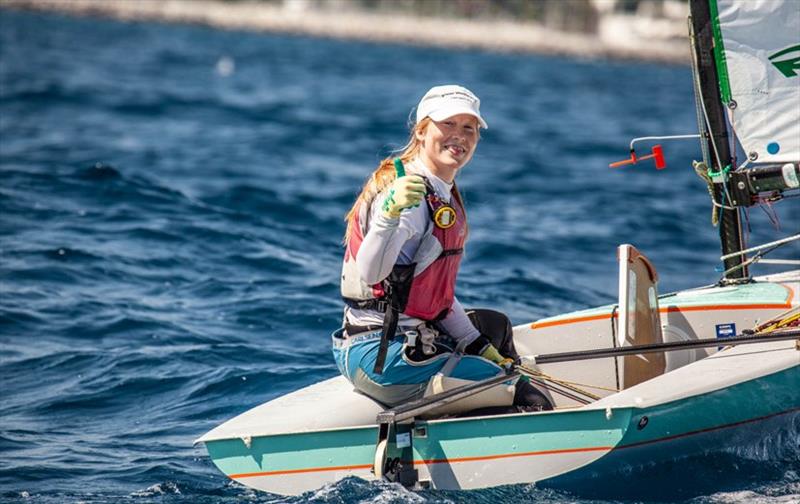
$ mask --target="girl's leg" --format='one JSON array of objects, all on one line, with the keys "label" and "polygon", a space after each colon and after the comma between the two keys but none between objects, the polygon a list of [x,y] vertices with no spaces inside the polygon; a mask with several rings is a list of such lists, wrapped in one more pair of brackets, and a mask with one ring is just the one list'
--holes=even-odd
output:
[{"label": "girl's leg", "polygon": [[516,360],[519,356],[514,346],[512,325],[508,317],[504,314],[497,311],[485,309],[473,309],[467,311],[468,316],[473,324],[481,333],[489,338],[492,344],[502,355]]},{"label": "girl's leg", "polygon": [[378,351],[380,332],[377,339],[360,343],[350,346],[347,359],[348,377],[357,390],[387,406],[395,406],[421,398],[431,377],[440,371],[450,354],[440,354],[420,362],[411,361],[405,354],[404,337],[400,336],[390,341],[382,374],[374,373],[374,366]]}]

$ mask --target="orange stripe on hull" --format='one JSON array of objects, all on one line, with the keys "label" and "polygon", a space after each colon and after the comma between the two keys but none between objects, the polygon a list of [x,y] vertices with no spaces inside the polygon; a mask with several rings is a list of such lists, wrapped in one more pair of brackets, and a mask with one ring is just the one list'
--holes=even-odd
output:
[{"label": "orange stripe on hull", "polygon": [[[532,452],[505,454],[447,459],[440,459],[422,460],[414,461],[414,465],[466,462],[532,456],[598,451],[611,450],[613,446],[603,446],[599,447],[579,448],[548,450]],[[300,469],[246,473],[227,475],[232,479],[240,479],[249,477],[272,476],[318,472],[363,469],[372,469],[372,464],[364,464],[359,465]]]},{"label": "orange stripe on hull", "polygon": [[[791,303],[783,304],[758,304],[736,305],[713,305],[691,306],[680,307],[676,306],[671,306],[659,309],[660,313],[686,312],[697,311],[736,310],[765,309],[788,309],[792,307]],[[533,329],[539,329],[543,328],[597,320],[607,320],[611,318],[611,314],[598,315],[544,322],[534,322],[529,326]],[[618,317],[615,311],[613,318]]]},{"label": "orange stripe on hull", "polygon": [[617,318],[617,313],[615,312],[612,314],[606,314],[572,318],[546,322],[534,322],[529,326],[533,329],[538,329],[555,326],[598,320],[607,320],[610,318]]},{"label": "orange stripe on hull", "polygon": [[[712,305],[690,306],[685,307],[671,306],[659,309],[659,313],[699,311],[759,309],[791,309],[794,296],[794,289],[789,285],[781,283],[780,286],[784,287],[787,291],[787,296],[784,303],[733,305]],[[533,329],[539,329],[543,328],[597,320],[607,320],[611,318],[610,314],[597,315],[581,317],[545,322],[535,322],[529,325]],[[613,317],[617,317],[616,311]]]},{"label": "orange stripe on hull", "polygon": [[598,447],[564,449],[519,453],[484,456],[469,457],[445,459],[435,459],[414,461],[414,465],[424,465],[442,463],[450,463],[467,462],[508,458],[559,454],[585,452],[611,450],[613,446],[602,446]]}]

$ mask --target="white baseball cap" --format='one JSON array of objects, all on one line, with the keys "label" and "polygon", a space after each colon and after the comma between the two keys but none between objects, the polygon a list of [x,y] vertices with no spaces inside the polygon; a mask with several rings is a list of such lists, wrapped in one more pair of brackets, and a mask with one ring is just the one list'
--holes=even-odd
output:
[{"label": "white baseball cap", "polygon": [[487,130],[488,126],[481,116],[479,111],[480,101],[472,92],[462,86],[454,85],[444,85],[431,88],[422,98],[417,106],[416,117],[417,124],[427,116],[436,121],[441,121],[459,114],[468,114],[477,118],[481,127]]}]

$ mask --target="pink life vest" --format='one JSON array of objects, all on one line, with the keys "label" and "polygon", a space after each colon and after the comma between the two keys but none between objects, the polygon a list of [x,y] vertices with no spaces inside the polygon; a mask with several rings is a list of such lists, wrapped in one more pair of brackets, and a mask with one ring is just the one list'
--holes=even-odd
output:
[{"label": "pink life vest", "polygon": [[[448,314],[455,297],[455,284],[468,232],[465,210],[455,185],[451,193],[451,205],[455,212],[455,223],[447,229],[440,228],[433,220],[436,211],[447,204],[438,197],[428,183],[426,198],[432,221],[421,241],[420,247],[414,259],[416,265],[408,296],[408,300],[403,311],[406,315],[428,321],[440,320]],[[353,274],[357,275],[354,265],[356,256],[364,237],[364,231],[361,220],[367,216],[366,212],[357,211],[351,235],[346,248],[342,279],[342,293],[345,300],[350,306],[384,311],[379,302],[385,299],[386,281],[368,287],[358,278],[362,288],[355,288]],[[418,263],[417,257],[429,255],[430,250],[421,250],[430,248],[432,242],[439,252],[433,259]],[[435,240],[426,239],[430,234]]]}]

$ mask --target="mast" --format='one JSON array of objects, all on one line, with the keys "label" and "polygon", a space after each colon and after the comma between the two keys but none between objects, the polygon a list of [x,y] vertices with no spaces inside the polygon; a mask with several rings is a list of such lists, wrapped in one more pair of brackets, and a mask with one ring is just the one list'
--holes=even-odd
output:
[{"label": "mast", "polygon": [[[690,0],[690,21],[692,30],[695,66],[694,70],[697,80],[698,108],[705,110],[705,117],[700,118],[700,131],[707,133],[702,141],[707,144],[703,150],[708,153],[707,163],[717,173],[733,163],[733,157],[730,147],[729,135],[720,92],[719,79],[714,52],[714,41],[710,2],[715,0]],[[723,256],[743,250],[741,219],[738,207],[731,208],[720,208],[719,232]],[[724,276],[723,281],[734,282],[749,278],[748,266],[738,267],[746,260],[743,254],[724,260],[724,271],[737,268]],[[722,183],[714,183],[714,201],[726,203],[725,191]],[[703,124],[706,117],[708,124]]]}]

